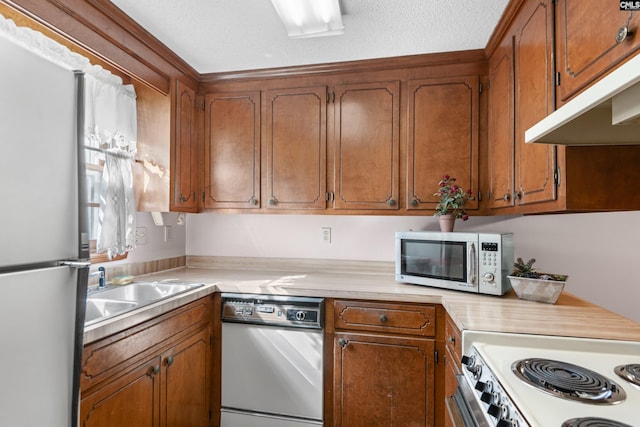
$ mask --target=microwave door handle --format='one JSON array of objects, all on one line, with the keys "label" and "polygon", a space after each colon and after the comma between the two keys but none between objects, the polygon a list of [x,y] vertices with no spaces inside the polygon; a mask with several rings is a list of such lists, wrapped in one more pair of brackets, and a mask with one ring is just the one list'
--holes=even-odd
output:
[{"label": "microwave door handle", "polygon": [[477,272],[477,260],[475,244],[474,243],[470,243],[469,249],[470,271],[468,282],[470,284],[475,284],[476,280]]}]

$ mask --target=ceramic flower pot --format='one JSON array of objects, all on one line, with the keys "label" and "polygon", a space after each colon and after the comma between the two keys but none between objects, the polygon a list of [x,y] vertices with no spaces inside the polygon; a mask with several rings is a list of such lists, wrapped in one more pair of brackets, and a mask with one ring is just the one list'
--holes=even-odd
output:
[{"label": "ceramic flower pot", "polygon": [[452,232],[454,228],[456,218],[453,214],[449,214],[447,215],[442,215],[438,216],[439,226],[440,224],[440,230],[443,232]]}]

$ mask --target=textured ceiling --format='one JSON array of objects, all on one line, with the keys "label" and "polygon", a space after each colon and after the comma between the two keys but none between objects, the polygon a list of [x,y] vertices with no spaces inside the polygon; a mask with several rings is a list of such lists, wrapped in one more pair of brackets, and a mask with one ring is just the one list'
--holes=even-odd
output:
[{"label": "textured ceiling", "polygon": [[176,53],[200,73],[208,73],[324,63],[484,48],[509,0],[341,0],[345,30],[344,35],[307,39],[289,39],[269,0],[111,0],[121,9]]}]

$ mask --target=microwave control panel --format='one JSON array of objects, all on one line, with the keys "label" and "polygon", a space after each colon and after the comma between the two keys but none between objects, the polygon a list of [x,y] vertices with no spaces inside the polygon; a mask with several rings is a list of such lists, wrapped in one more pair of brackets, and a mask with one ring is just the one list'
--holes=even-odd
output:
[{"label": "microwave control panel", "polygon": [[507,277],[514,263],[513,236],[510,234],[479,234],[478,279],[480,293],[485,293],[501,295],[508,290],[509,284]]}]

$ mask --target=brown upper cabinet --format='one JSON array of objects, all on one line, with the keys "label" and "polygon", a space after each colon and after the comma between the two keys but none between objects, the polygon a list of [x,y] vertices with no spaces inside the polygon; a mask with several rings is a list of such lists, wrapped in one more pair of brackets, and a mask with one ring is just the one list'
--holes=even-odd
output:
[{"label": "brown upper cabinet", "polygon": [[527,2],[519,12],[510,29],[490,59],[489,68],[490,87],[489,92],[488,135],[488,203],[490,208],[509,207],[556,200],[556,160],[555,147],[550,145],[532,145],[524,143],[524,131],[553,111],[553,6],[549,0]]},{"label": "brown upper cabinet", "polygon": [[[458,185],[465,189],[478,190],[479,108],[479,78],[478,75],[417,80],[409,81],[408,112],[407,163],[407,210],[434,210],[439,198],[434,196],[438,183],[444,174],[456,177]],[[466,209],[478,209],[478,197],[466,204]]]},{"label": "brown upper cabinet", "polygon": [[515,114],[515,190],[514,197],[518,205],[523,205],[556,200],[556,158],[555,147],[551,145],[525,144],[523,135],[527,129],[554,111],[553,80],[554,71],[553,56],[553,20],[554,13],[552,1],[548,0],[529,1],[523,8],[515,25],[513,37],[514,51],[515,94],[514,98]]},{"label": "brown upper cabinet", "polygon": [[557,62],[557,69],[559,76],[559,84],[557,88],[557,103],[559,107],[589,85],[603,76],[615,66],[632,56],[640,46],[640,37],[637,32],[640,28],[640,13],[627,11],[619,11],[619,1],[587,0],[557,0],[556,10]]},{"label": "brown upper cabinet", "polygon": [[267,201],[264,206],[270,210],[295,209],[325,209],[326,201],[327,107],[327,86],[315,86],[303,88],[275,89],[266,91],[265,140],[265,188]]},{"label": "brown upper cabinet", "polygon": [[487,174],[487,181],[488,189],[486,198],[489,208],[505,207],[514,206],[514,189],[515,171],[514,140],[515,136],[514,127],[515,123],[514,112],[514,89],[513,38],[508,36],[502,40],[491,57],[489,63],[488,115]]},{"label": "brown upper cabinet", "polygon": [[198,197],[199,193],[198,180],[198,144],[196,120],[196,94],[194,90],[179,80],[176,80],[174,97],[173,110],[171,150],[171,172],[170,207],[171,211],[190,212],[197,212],[199,208]]},{"label": "brown upper cabinet", "polygon": [[[268,88],[249,92],[206,94],[205,123],[205,208],[260,208],[264,212],[295,211],[301,212],[334,210],[363,212],[382,210],[397,210],[399,206],[400,81],[277,88]],[[260,93],[264,97],[261,110],[259,106]]]},{"label": "brown upper cabinet", "polygon": [[[640,160],[640,146],[566,147],[543,144],[524,144],[524,132],[555,110],[555,86],[553,25],[555,14],[563,12],[564,1],[559,1],[558,8],[554,10],[553,0],[524,0],[513,20],[489,59],[488,164],[488,199],[490,208],[500,208],[499,213],[535,213],[569,211],[596,211],[637,209],[640,205],[640,198],[628,190],[640,177],[640,173],[634,164]],[[590,30],[589,37],[594,41],[602,35]],[[621,184],[611,187],[612,182]]]},{"label": "brown upper cabinet", "polygon": [[232,208],[255,209],[260,208],[260,156],[261,152],[260,147],[260,90],[234,93],[210,94],[205,97],[204,172],[204,208]]},{"label": "brown upper cabinet", "polygon": [[339,85],[335,87],[334,104],[333,154],[334,170],[332,198],[334,209],[398,210],[399,204],[399,147],[400,81],[389,82]]}]

